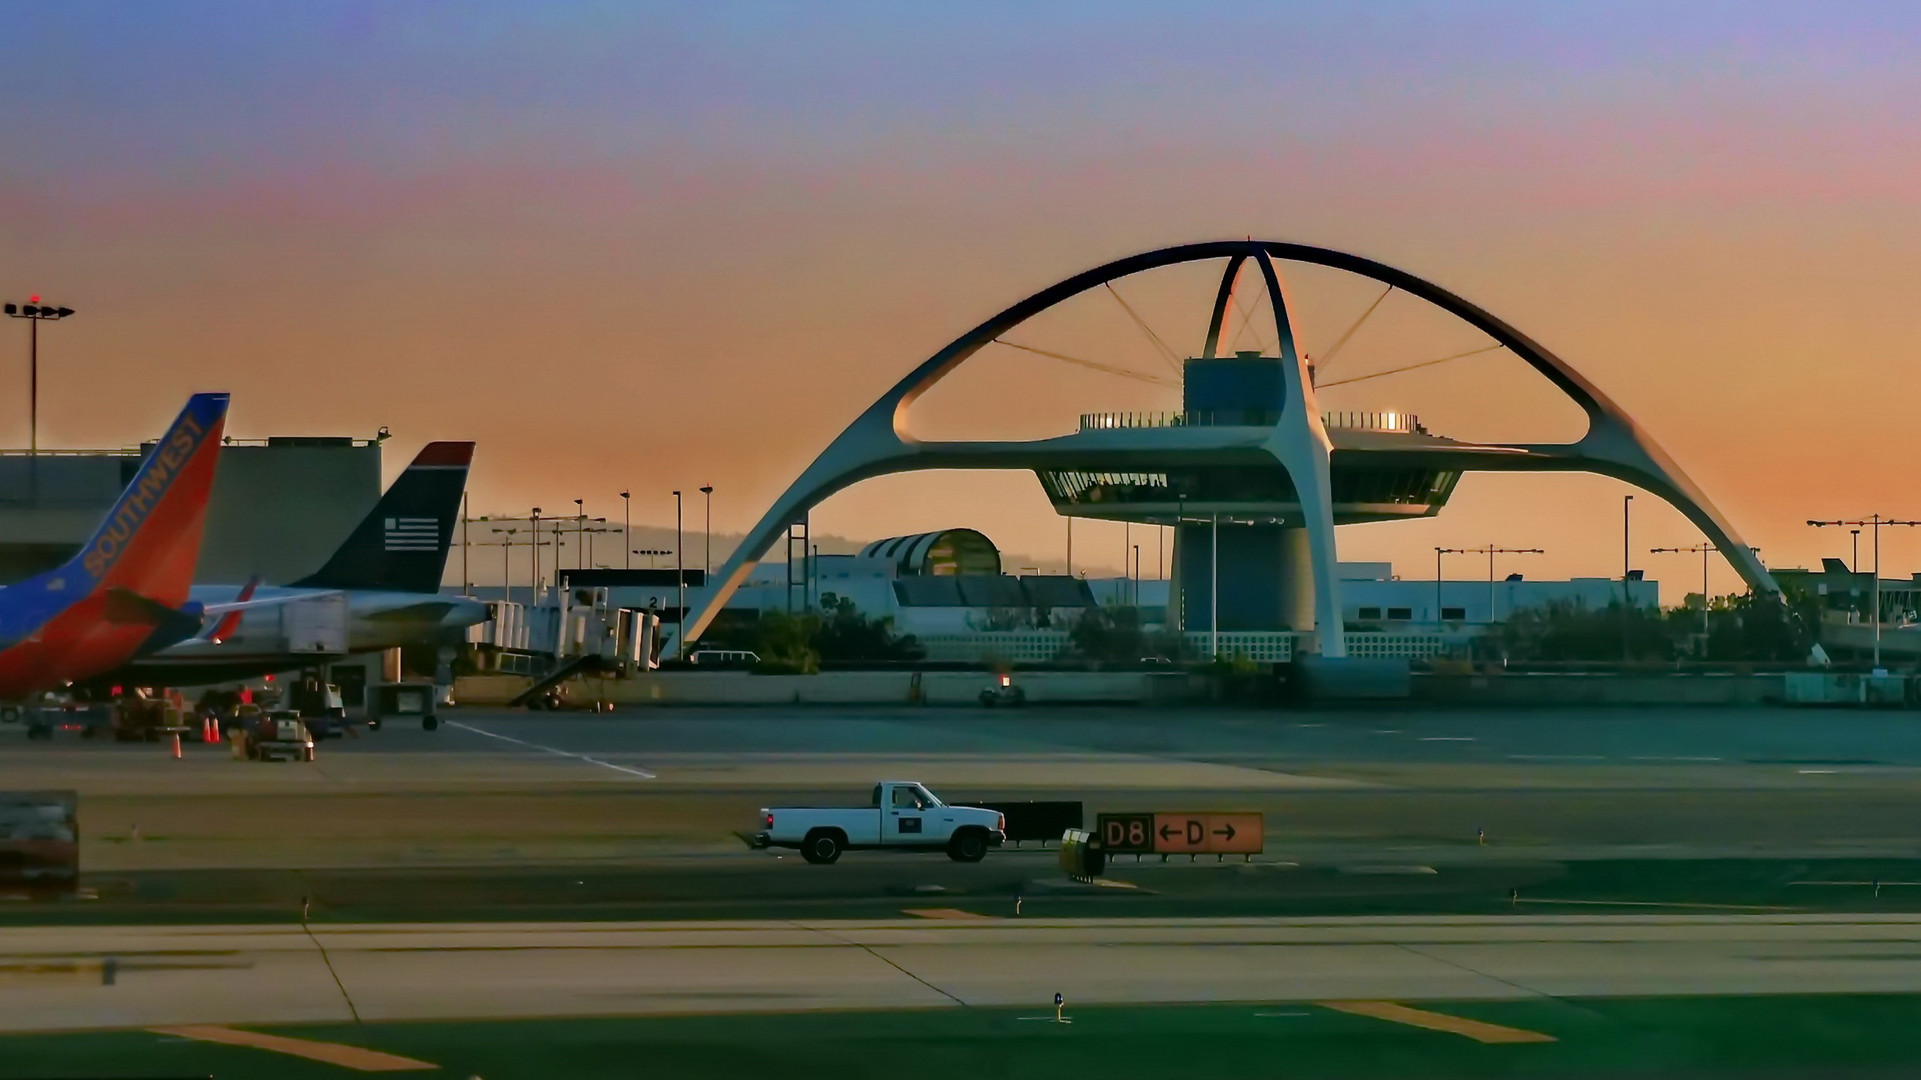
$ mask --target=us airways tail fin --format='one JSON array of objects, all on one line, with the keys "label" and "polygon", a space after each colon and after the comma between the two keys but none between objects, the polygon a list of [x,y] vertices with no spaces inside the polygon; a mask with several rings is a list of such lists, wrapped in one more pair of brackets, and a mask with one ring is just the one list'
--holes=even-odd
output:
[{"label": "us airways tail fin", "polygon": [[440,586],[474,447],[473,442],[434,442],[427,445],[393,483],[375,507],[319,571],[291,584],[298,587],[437,593]]},{"label": "us airways tail fin", "polygon": [[105,591],[122,591],[171,608],[180,608],[187,600],[203,534],[204,517],[214,477],[229,400],[228,393],[194,394],[162,438],[156,443],[123,493],[82,549],[58,574],[77,597]]}]

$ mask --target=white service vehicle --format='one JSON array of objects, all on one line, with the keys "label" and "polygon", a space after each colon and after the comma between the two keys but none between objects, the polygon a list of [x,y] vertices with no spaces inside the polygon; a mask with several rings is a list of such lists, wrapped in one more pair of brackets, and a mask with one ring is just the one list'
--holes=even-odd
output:
[{"label": "white service vehicle", "polygon": [[874,786],[869,806],[862,808],[773,807],[760,809],[762,830],[753,837],[754,847],[797,848],[808,863],[833,864],[844,850],[875,848],[915,851],[946,851],[950,858],[961,862],[980,862],[989,848],[1002,845],[1005,834],[1004,816],[994,810],[945,804],[920,783],[909,781],[882,781]]}]

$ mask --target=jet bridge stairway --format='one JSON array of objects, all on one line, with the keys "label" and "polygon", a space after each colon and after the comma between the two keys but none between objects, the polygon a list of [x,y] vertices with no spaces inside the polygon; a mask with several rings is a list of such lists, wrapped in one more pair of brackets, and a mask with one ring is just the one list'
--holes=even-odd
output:
[{"label": "jet bridge stairway", "polygon": [[549,707],[556,702],[555,689],[574,676],[611,673],[617,669],[617,663],[596,654],[584,654],[570,658],[508,700],[508,706],[534,708]]}]

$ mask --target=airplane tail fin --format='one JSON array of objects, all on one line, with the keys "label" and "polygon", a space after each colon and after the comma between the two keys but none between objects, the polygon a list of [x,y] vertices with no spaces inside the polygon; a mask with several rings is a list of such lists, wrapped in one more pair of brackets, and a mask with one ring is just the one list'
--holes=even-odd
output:
[{"label": "airplane tail fin", "polygon": [[187,601],[201,544],[204,521],[230,398],[226,393],[194,394],[162,438],[156,443],[121,496],[69,566],[63,578],[85,581],[84,595],[103,590],[120,590],[176,609]]},{"label": "airplane tail fin", "polygon": [[292,584],[297,587],[436,593],[440,587],[475,443],[471,442],[433,442],[424,447],[371,511],[320,570]]}]

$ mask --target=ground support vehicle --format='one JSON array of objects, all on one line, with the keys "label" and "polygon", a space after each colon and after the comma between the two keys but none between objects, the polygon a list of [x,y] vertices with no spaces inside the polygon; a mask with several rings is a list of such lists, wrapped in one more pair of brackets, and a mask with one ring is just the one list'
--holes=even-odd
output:
[{"label": "ground support vehicle", "polygon": [[260,761],[285,760],[311,762],[315,760],[315,741],[297,711],[275,711],[261,716],[249,731],[247,757]]},{"label": "ground support vehicle", "polygon": [[1021,687],[1014,685],[1010,675],[1003,673],[996,676],[995,681],[982,691],[979,699],[983,707],[992,708],[1003,705],[1013,707],[1025,705],[1025,694]]},{"label": "ground support vehicle", "polygon": [[752,837],[752,846],[798,849],[808,863],[833,864],[844,850],[873,848],[908,851],[945,851],[954,861],[979,862],[990,848],[1001,846],[1006,835],[1003,815],[980,807],[948,806],[918,782],[891,780],[875,784],[868,807],[852,808],[777,807],[760,809],[761,830]]}]

